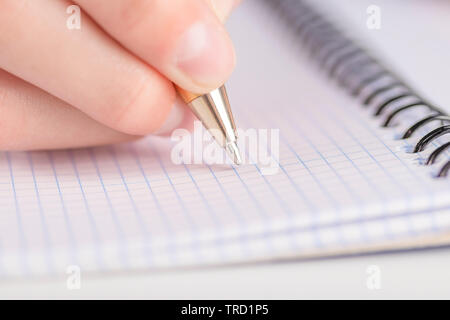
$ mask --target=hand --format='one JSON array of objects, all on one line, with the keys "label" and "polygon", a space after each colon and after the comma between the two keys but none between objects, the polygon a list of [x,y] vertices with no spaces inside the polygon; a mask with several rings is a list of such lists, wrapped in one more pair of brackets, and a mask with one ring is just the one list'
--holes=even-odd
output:
[{"label": "hand", "polygon": [[205,93],[222,85],[229,76],[234,66],[235,60],[232,44],[222,23],[239,0],[76,0],[75,4],[81,7],[81,29],[72,31],[65,25],[69,16],[66,10],[72,3],[61,0],[0,0],[0,150],[24,150],[80,147],[126,141],[151,133],[166,133],[185,122],[190,113],[177,98],[172,82],[187,90],[197,93]]}]

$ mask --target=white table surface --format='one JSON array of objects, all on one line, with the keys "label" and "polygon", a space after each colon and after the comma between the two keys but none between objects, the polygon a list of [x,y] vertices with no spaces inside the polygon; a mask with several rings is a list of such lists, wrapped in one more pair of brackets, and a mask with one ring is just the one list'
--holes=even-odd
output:
[{"label": "white table surface", "polygon": [[[18,279],[0,283],[0,298],[53,299],[227,299],[371,299],[419,298],[430,299],[450,298],[450,248],[441,248],[416,251],[401,252],[305,261],[295,261],[214,268],[155,272],[145,272],[98,275],[81,275],[81,288],[77,290],[67,290],[66,277],[47,279]],[[380,289],[369,289],[367,285],[368,276],[367,267],[377,265],[380,271]]]}]

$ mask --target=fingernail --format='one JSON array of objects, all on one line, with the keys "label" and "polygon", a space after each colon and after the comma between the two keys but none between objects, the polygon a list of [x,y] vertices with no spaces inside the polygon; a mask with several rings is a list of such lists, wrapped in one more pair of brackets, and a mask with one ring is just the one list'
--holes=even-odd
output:
[{"label": "fingernail", "polygon": [[231,12],[233,8],[237,5],[237,1],[235,0],[211,0],[211,3],[214,10],[219,19],[223,22],[225,21]]},{"label": "fingernail", "polygon": [[207,88],[216,88],[223,84],[230,74],[234,65],[234,51],[230,40],[223,27],[213,23],[207,24],[203,22],[196,22],[180,37],[175,53],[177,67],[180,71],[197,85]]},{"label": "fingernail", "polygon": [[185,121],[187,111],[188,111],[183,101],[178,97],[167,118],[163,124],[158,130],[153,133],[156,135],[165,136],[169,135],[176,129],[182,127]]}]

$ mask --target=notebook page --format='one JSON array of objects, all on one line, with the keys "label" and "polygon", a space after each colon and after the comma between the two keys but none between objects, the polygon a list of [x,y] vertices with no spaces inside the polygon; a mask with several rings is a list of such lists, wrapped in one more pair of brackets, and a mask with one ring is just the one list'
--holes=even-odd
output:
[{"label": "notebook page", "polygon": [[273,155],[280,168],[276,174],[264,175],[258,163],[236,167],[228,165],[177,165],[169,158],[173,145],[166,139],[150,138],[127,144],[87,149],[44,152],[2,152],[0,158],[0,274],[5,275],[65,272],[67,265],[78,265],[84,270],[116,270],[241,262],[318,252],[335,251],[396,239],[417,238],[447,232],[450,224],[449,180],[433,180],[429,173],[406,156],[398,142],[385,139],[386,132],[370,121],[358,105],[325,80],[299,51],[299,47],[283,33],[277,19],[256,1],[248,0],[233,17],[228,27],[236,44],[239,61],[237,69],[229,83],[229,92],[238,127],[243,128],[279,129],[279,153]]}]

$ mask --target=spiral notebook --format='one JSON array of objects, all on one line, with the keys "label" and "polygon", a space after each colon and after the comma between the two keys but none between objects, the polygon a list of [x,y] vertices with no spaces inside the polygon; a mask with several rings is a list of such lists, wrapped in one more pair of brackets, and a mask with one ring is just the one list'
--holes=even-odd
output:
[{"label": "spiral notebook", "polygon": [[0,272],[3,276],[65,273],[69,266],[79,266],[82,272],[147,269],[211,265],[360,253],[372,251],[443,245],[450,243],[450,181],[448,170],[450,157],[447,107],[433,104],[414,90],[402,79],[338,29],[338,23],[331,23],[318,3],[298,0],[246,0],[233,17],[229,28],[236,45],[239,62],[237,69],[229,83],[229,91],[238,127],[279,129],[279,153],[271,153],[278,170],[275,174],[265,174],[257,162],[241,166],[177,165],[170,160],[171,143],[166,139],[150,137],[133,143],[88,149],[39,152],[0,152]]}]

